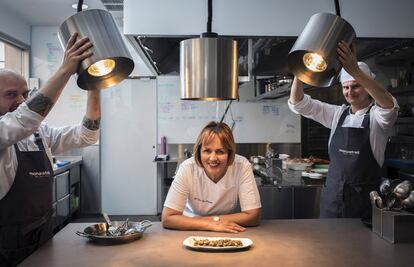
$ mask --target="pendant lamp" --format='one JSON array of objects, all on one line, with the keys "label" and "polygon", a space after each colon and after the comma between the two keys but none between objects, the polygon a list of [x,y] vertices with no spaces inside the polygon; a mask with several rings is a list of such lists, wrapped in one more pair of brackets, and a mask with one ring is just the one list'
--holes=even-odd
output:
[{"label": "pendant lamp", "polygon": [[350,46],[356,37],[353,27],[344,19],[337,15],[326,13],[317,13],[312,16],[293,46],[288,55],[288,67],[295,76],[302,81],[310,85],[318,87],[328,87],[338,82],[338,78],[341,65],[338,59],[337,50],[338,43],[343,40]]},{"label": "pendant lamp", "polygon": [[180,68],[181,90],[181,100],[205,100],[209,101],[224,100],[233,100],[238,98],[237,87],[238,89],[238,53],[237,42],[231,39],[219,38],[217,33],[211,32],[212,4],[212,0],[208,0],[208,12],[207,32],[203,34],[198,38],[184,40],[180,42]]},{"label": "pendant lamp", "polygon": [[94,90],[103,89],[119,83],[126,78],[132,71],[134,67],[134,63],[111,14],[107,10],[94,9],[82,11],[81,8],[83,1],[79,1],[78,8],[78,13],[70,17],[62,23],[59,29],[58,37],[64,50],[69,39],[74,32],[78,32],[78,38],[88,37],[93,44],[90,49],[93,53],[92,57],[87,58],[81,62],[77,74],[77,83],[80,88],[87,90]]}]

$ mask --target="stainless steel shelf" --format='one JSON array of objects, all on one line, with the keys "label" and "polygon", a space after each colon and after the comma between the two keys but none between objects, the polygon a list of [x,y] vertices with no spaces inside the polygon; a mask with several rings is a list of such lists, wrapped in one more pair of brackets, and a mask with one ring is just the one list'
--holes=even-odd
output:
[{"label": "stainless steel shelf", "polygon": [[396,96],[403,95],[414,95],[414,84],[411,84],[407,86],[402,86],[395,88],[390,88],[389,91],[392,95]]},{"label": "stainless steel shelf", "polygon": [[414,117],[401,117],[397,118],[397,120],[395,124],[398,125],[406,124],[411,125],[409,124],[414,124]]},{"label": "stainless steel shelf", "polygon": [[390,136],[388,142],[391,143],[414,143],[414,136]]}]

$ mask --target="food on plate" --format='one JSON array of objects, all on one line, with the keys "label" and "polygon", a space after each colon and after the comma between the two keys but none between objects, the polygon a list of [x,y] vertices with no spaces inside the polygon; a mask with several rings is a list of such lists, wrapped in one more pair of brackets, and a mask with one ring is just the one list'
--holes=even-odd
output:
[{"label": "food on plate", "polygon": [[301,163],[310,164],[314,163],[309,159],[307,158],[294,158],[290,160],[289,159],[289,163],[298,163],[303,164]]},{"label": "food on plate", "polygon": [[201,246],[220,247],[241,247],[244,245],[243,244],[240,240],[226,239],[208,240],[210,239],[198,239],[198,240],[194,238],[194,246]]},{"label": "food on plate", "polygon": [[329,164],[330,162],[331,161],[319,158],[316,157],[311,155],[309,158],[309,160],[316,164]]}]

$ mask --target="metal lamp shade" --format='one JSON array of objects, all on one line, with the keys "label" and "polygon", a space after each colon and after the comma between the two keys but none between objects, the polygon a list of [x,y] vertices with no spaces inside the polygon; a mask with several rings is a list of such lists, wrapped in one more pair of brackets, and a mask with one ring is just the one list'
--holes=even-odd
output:
[{"label": "metal lamp shade", "polygon": [[87,90],[92,90],[103,89],[117,84],[126,78],[132,71],[134,67],[134,63],[128,50],[125,45],[121,35],[112,16],[108,11],[96,9],[92,9],[79,12],[67,19],[60,27],[58,34],[59,39],[64,50],[70,37],[74,32],[78,32],[78,39],[87,36],[93,44],[93,48],[89,49],[93,52],[92,56],[82,61],[77,72],[78,76],[77,83],[80,88]]},{"label": "metal lamp shade", "polygon": [[[338,77],[341,65],[338,59],[337,50],[338,43],[343,40],[349,45],[352,43],[356,36],[354,29],[349,23],[340,17],[333,14],[325,13],[317,13],[311,17],[301,34],[296,41],[288,55],[288,67],[298,79],[308,84],[319,87],[329,87],[338,81]],[[318,54],[322,60],[321,64],[312,66],[312,55]],[[307,64],[310,68],[306,66]]]},{"label": "metal lamp shade", "polygon": [[233,100],[238,98],[237,87],[238,89],[238,55],[237,42],[231,39],[217,38],[194,38],[181,41],[180,46],[180,67],[181,89],[181,99],[186,100],[206,100],[210,101],[221,100]]}]

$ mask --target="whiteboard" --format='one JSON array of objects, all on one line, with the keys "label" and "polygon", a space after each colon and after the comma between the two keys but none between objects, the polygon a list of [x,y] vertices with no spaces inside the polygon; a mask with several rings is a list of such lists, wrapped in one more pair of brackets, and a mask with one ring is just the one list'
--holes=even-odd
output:
[{"label": "whiteboard", "polygon": [[[179,76],[158,76],[157,81],[157,85],[158,105],[157,109],[158,127],[158,144],[161,136],[166,136],[168,144],[175,144],[194,143],[201,129],[210,121],[219,121],[223,114],[228,101],[206,102],[208,101],[188,101],[180,100],[180,81]],[[236,143],[300,143],[300,116],[290,111],[288,107],[286,98],[277,100],[269,100],[261,102],[241,102],[233,101],[230,109],[224,121],[231,127],[234,123],[233,132]]]},{"label": "whiteboard", "polygon": [[[32,65],[31,77],[35,77],[40,79],[40,87],[44,85],[47,81],[58,69],[62,62],[64,54],[63,50],[60,45],[57,35],[58,27],[52,27],[34,26],[32,29],[32,45],[31,49]],[[61,94],[57,102],[51,111],[44,120],[51,126],[57,127],[74,124],[77,124],[81,122],[86,111],[87,93],[86,91],[82,90],[77,86],[75,76],[72,75]]]}]

